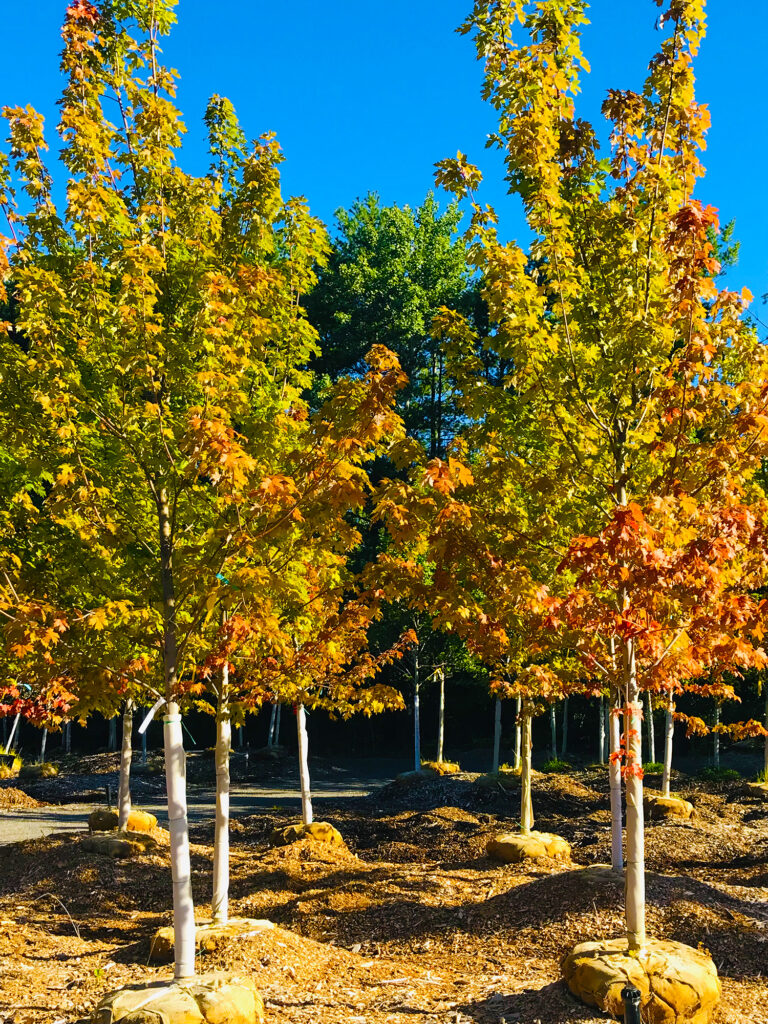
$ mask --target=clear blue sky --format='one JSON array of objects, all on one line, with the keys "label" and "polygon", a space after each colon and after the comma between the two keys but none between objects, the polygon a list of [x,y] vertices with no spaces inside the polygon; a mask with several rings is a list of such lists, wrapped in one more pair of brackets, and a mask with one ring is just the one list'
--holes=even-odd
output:
[{"label": "clear blue sky", "polygon": [[[183,161],[188,170],[202,171],[205,166],[201,117],[208,96],[215,91],[232,99],[248,137],[274,129],[285,152],[284,179],[286,192],[307,195],[314,212],[330,223],[335,209],[374,189],[387,202],[418,204],[431,186],[434,162],[461,149],[484,169],[489,183],[483,198],[497,204],[507,236],[521,233],[521,219],[514,201],[505,196],[498,157],[483,151],[484,136],[493,128],[492,112],[479,99],[481,72],[470,40],[453,32],[471,7],[471,0],[343,0],[275,2],[260,0],[182,0],[177,8],[179,23],[165,45],[165,62],[181,72],[179,103],[189,130]],[[768,290],[768,218],[765,188],[768,148],[765,63],[768,58],[768,2],[764,0],[709,0],[709,33],[697,63],[697,98],[711,107],[713,123],[704,159],[709,171],[698,190],[699,198],[720,208],[722,221],[734,219],[742,246],[739,266],[728,277],[732,287],[746,285],[756,294],[754,312],[768,323],[768,310],[759,298]],[[583,46],[594,70],[585,83],[579,114],[593,120],[604,138],[599,106],[607,88],[639,88],[659,40],[653,28],[658,9],[651,0],[594,0]],[[36,0],[28,5],[8,4],[3,12],[4,58],[0,66],[0,104],[33,104],[55,125],[55,103],[60,87],[58,72],[59,30],[67,0]]]}]

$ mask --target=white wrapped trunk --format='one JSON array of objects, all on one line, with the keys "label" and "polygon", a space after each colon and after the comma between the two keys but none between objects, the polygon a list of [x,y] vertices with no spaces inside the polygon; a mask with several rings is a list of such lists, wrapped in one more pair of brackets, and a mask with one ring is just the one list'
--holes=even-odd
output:
[{"label": "white wrapped trunk", "polygon": [[628,945],[631,953],[641,949],[646,943],[645,909],[644,811],[643,806],[642,755],[642,706],[637,680],[634,642],[630,639],[624,642],[624,661],[626,685],[626,717],[625,740],[627,759],[625,784],[626,794],[626,828],[625,913]]},{"label": "white wrapped trunk", "polygon": [[656,763],[655,730],[652,699],[650,691],[646,691],[645,697],[646,701],[645,719],[646,719],[648,742],[648,761]]},{"label": "white wrapped trunk", "polygon": [[267,747],[271,747],[275,745],[275,739],[274,739],[278,705],[273,703],[271,709],[270,719],[268,732]]},{"label": "white wrapped trunk", "polygon": [[303,704],[299,704],[297,708],[297,727],[299,754],[299,764],[301,795],[302,820],[305,825],[313,823],[313,817],[308,760],[308,739],[306,725],[306,712]]},{"label": "white wrapped trunk", "polygon": [[552,759],[557,759],[558,754],[557,745],[557,730],[555,705],[551,704],[549,710],[551,749],[551,753]]},{"label": "white wrapped trunk", "polygon": [[665,735],[664,764],[662,780],[662,795],[666,797],[670,796],[672,758],[673,750],[674,722],[674,702],[670,694],[665,716]]},{"label": "white wrapped trunk", "polygon": [[437,755],[437,761],[441,763],[444,759],[444,733],[445,711],[445,677],[444,672],[440,671],[439,675],[440,683],[439,708],[438,736]]},{"label": "white wrapped trunk", "polygon": [[163,486],[158,493],[158,517],[161,563],[161,577],[163,601],[163,660],[165,683],[166,713],[163,720],[164,753],[168,810],[173,903],[174,946],[175,952],[174,975],[177,980],[193,977],[195,973],[195,925],[191,878],[189,835],[186,792],[186,766],[180,710],[175,698],[177,682],[177,633],[171,517],[167,490]]},{"label": "white wrapped trunk", "polygon": [[126,828],[131,809],[130,779],[132,755],[133,704],[131,700],[127,700],[125,705],[122,720],[122,738],[120,768],[118,792],[118,829]]},{"label": "white wrapped trunk", "polygon": [[222,668],[222,676],[217,709],[215,758],[216,784],[216,805],[213,870],[212,915],[214,923],[221,924],[228,922],[229,860],[229,827],[231,728],[228,687],[229,669],[227,664]]},{"label": "white wrapped trunk", "polygon": [[528,835],[533,827],[534,821],[532,806],[531,781],[531,762],[532,740],[531,717],[530,709],[524,703],[522,708],[521,767],[521,812],[520,819],[522,835]]},{"label": "white wrapped trunk", "polygon": [[500,765],[500,755],[502,718],[501,713],[502,710],[500,698],[496,698],[495,703],[494,726],[494,736],[493,751],[492,772],[498,772]]},{"label": "white wrapped trunk", "polygon": [[16,713],[10,735],[7,742],[6,751],[11,752],[13,748],[16,735],[19,723],[21,717],[20,713]]},{"label": "white wrapped trunk", "polygon": [[518,697],[516,701],[515,738],[514,757],[514,766],[515,770],[521,770],[522,728],[522,720],[521,716],[522,706],[522,700]]},{"label": "white wrapped trunk", "polygon": [[414,770],[419,771],[421,767],[420,719],[420,691],[419,668],[418,655],[414,654],[414,719],[413,723],[414,733]]},{"label": "white wrapped trunk", "polygon": [[611,864],[613,870],[619,872],[623,870],[623,838],[621,764],[619,758],[621,742],[621,727],[620,718],[621,696],[619,690],[613,689],[609,701],[609,746],[611,755],[617,755],[609,757],[609,775],[611,822]]},{"label": "white wrapped trunk", "polygon": [[186,771],[182,727],[178,704],[169,701],[163,721],[165,764],[169,823],[171,866],[173,894],[173,912],[175,959],[174,973],[176,980],[195,976],[195,926],[191,879],[189,836],[186,794]]}]

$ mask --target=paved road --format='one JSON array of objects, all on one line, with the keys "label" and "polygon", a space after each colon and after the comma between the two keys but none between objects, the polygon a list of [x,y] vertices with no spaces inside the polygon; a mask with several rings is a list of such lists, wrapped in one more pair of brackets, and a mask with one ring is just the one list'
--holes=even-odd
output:
[{"label": "paved road", "polygon": [[[94,808],[105,806],[101,803],[53,805],[40,808],[0,811],[0,845],[36,838],[56,833],[86,830],[88,816]],[[318,773],[318,780],[312,791],[313,803],[325,800],[365,796],[378,786],[392,778],[402,765],[387,762],[360,763],[354,767],[326,767]],[[276,806],[300,810],[300,792],[297,780],[291,778],[274,782],[241,784],[232,786],[230,802],[232,817],[246,816]],[[215,808],[215,788],[190,787],[188,793],[189,816],[192,824],[213,820]],[[160,824],[167,827],[167,810],[164,801],[141,801],[140,806],[156,815]]]},{"label": "paved road", "polygon": [[96,805],[86,804],[69,804],[62,807],[55,806],[38,808],[0,811],[0,845],[39,838],[53,833],[84,830],[87,826],[87,817]]}]

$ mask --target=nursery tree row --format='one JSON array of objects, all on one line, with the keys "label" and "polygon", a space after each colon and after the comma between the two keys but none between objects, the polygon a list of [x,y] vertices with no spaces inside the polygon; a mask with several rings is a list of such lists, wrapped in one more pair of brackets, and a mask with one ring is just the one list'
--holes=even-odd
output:
[{"label": "nursery tree row", "polygon": [[[57,201],[42,118],[31,107],[4,108],[10,142],[0,164],[0,204],[8,226],[0,251],[5,317],[0,330],[1,580],[7,715],[21,713],[50,729],[73,717],[123,712],[127,738],[135,708],[150,705],[163,722],[174,897],[176,977],[194,974],[194,912],[190,882],[182,714],[198,707],[217,720],[217,819],[212,902],[217,920],[227,915],[228,761],[232,727],[264,704],[296,709],[304,823],[311,821],[304,710],[317,708],[342,717],[403,707],[402,681],[413,702],[418,771],[418,700],[424,682],[441,687],[455,672],[485,674],[498,700],[513,700],[520,732],[521,832],[532,831],[531,720],[572,695],[590,696],[608,712],[614,868],[626,863],[626,928],[630,952],[645,946],[642,735],[644,694],[666,711],[670,736],[681,692],[732,701],[739,676],[765,667],[766,501],[761,475],[768,437],[766,354],[745,312],[751,296],[719,286],[718,212],[699,198],[708,111],[695,100],[692,66],[705,29],[702,0],[675,0],[659,13],[663,39],[641,92],[610,90],[603,106],[610,145],[577,112],[586,4],[580,0],[478,0],[463,29],[476,43],[509,189],[523,205],[531,241],[515,244],[482,194],[482,173],[463,153],[437,164],[436,185],[454,193],[446,211],[430,195],[419,208],[384,207],[371,195],[341,214],[334,245],[303,199],[282,196],[279,146],[271,134],[249,141],[227,100],[214,94],[204,112],[211,166],[202,177],[185,173],[179,162],[183,123],[174,102],[176,75],[162,64],[161,42],[174,22],[173,0],[73,0],[64,24],[59,136],[66,183],[64,202]],[[760,722],[715,726],[736,736],[765,736]],[[126,740],[120,819],[127,820],[130,749]],[[626,844],[622,839],[622,786],[626,802]]]}]

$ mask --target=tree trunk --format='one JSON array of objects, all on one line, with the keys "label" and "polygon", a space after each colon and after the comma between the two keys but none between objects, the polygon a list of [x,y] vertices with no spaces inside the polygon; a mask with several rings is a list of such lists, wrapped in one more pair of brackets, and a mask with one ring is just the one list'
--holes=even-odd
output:
[{"label": "tree trunk", "polygon": [[492,772],[498,773],[500,765],[500,753],[502,729],[502,712],[501,699],[497,697],[495,703],[494,726],[493,758],[492,765]]},{"label": "tree trunk", "polygon": [[565,697],[563,702],[562,715],[562,728],[561,751],[561,756],[564,760],[567,752],[568,730],[569,697]]},{"label": "tree trunk", "polygon": [[217,705],[215,761],[216,781],[216,806],[213,863],[212,918],[215,924],[225,924],[228,920],[229,857],[230,754],[231,750],[231,724],[229,708],[229,666],[225,663],[222,669]]},{"label": "tree trunk", "polygon": [[645,697],[646,701],[645,715],[647,726],[648,748],[648,758],[649,762],[656,763],[655,728],[653,713],[653,705],[650,691],[646,691]]},{"label": "tree trunk", "polygon": [[[714,731],[713,736],[713,763],[715,768],[720,768],[720,735],[718,731]],[[715,726],[720,725],[721,713],[721,707],[719,703],[716,703],[715,712]]]},{"label": "tree trunk", "polygon": [[303,704],[299,704],[297,708],[297,725],[299,756],[299,763],[301,794],[302,820],[305,825],[311,824],[313,820],[308,759],[308,739],[306,725],[306,713]]},{"label": "tree trunk", "polygon": [[242,750],[245,744],[244,726],[237,726],[238,748]]},{"label": "tree trunk", "polygon": [[438,453],[437,435],[436,394],[437,387],[436,382],[436,354],[433,350],[431,354],[430,381],[430,411],[429,415],[430,423],[430,438],[429,457],[434,458]]},{"label": "tree trunk", "polygon": [[131,809],[130,776],[131,771],[132,751],[133,702],[129,699],[125,704],[122,719],[122,741],[118,793],[118,828],[122,830],[126,829]]},{"label": "tree trunk", "polygon": [[555,707],[553,703],[549,709],[550,728],[551,738],[551,756],[553,760],[557,760],[557,737],[556,716]]},{"label": "tree trunk", "polygon": [[170,842],[170,852],[173,894],[174,948],[175,952],[174,975],[177,980],[192,977],[195,973],[195,927],[191,877],[189,837],[186,791],[186,768],[181,715],[175,699],[177,683],[177,633],[171,526],[167,492],[164,487],[160,492],[158,506],[163,604],[163,650],[166,710],[163,720],[164,749]]},{"label": "tree trunk", "polygon": [[674,722],[674,701],[670,693],[665,718],[665,737],[664,764],[662,780],[662,795],[666,797],[670,797],[671,772],[673,748]]},{"label": "tree trunk", "polygon": [[276,721],[275,728],[273,745],[280,747],[280,732],[281,726],[282,704],[278,704],[277,709]]},{"label": "tree trunk", "polygon": [[116,716],[109,719],[108,740],[108,751],[113,752],[117,750],[117,718]]},{"label": "tree trunk", "polygon": [[414,729],[414,770],[418,772],[421,768],[420,718],[419,667],[418,653],[414,651],[414,674],[413,678],[414,682],[414,721],[413,725]]},{"label": "tree trunk", "polygon": [[520,818],[522,835],[528,835],[533,827],[534,821],[532,807],[531,784],[531,758],[532,744],[531,711],[526,701],[522,707],[521,738],[521,813]]},{"label": "tree trunk", "polygon": [[274,738],[278,704],[273,703],[271,707],[270,721],[269,726],[267,743],[267,747],[270,748],[275,745]]},{"label": "tree trunk", "polygon": [[142,765],[147,765],[148,755],[147,749],[148,745],[147,736],[148,729],[141,734]]},{"label": "tree trunk", "polygon": [[[764,740],[764,773],[765,781],[768,782],[768,732]],[[764,699],[764,725],[767,731],[768,729],[768,687],[764,684],[765,688]]]},{"label": "tree trunk", "polygon": [[64,754],[69,755],[71,751],[71,722],[67,721],[63,727],[63,738]]},{"label": "tree trunk", "polygon": [[45,762],[46,749],[48,732],[47,728],[43,727],[42,731],[41,746],[40,760],[40,764],[44,764]]},{"label": "tree trunk", "polygon": [[625,879],[625,913],[628,943],[630,954],[644,947],[646,940],[645,909],[645,887],[644,826],[642,765],[642,705],[637,680],[635,642],[631,639],[624,642],[624,669],[626,685],[625,744],[627,753],[625,778],[627,851]]},{"label": "tree trunk", "polygon": [[437,761],[439,763],[444,760],[444,735],[445,713],[445,676],[441,670],[440,676],[439,714],[438,729]]},{"label": "tree trunk", "polygon": [[20,722],[21,714],[17,713],[14,719],[14,721],[6,748],[7,752],[11,752],[13,749],[18,727]]},{"label": "tree trunk", "polygon": [[602,696],[599,698],[598,711],[598,759],[601,764],[605,763],[605,742],[606,738],[605,721],[605,715],[604,710],[605,700]]},{"label": "tree trunk", "polygon": [[622,809],[622,787],[620,753],[621,741],[620,709],[622,705],[620,690],[613,688],[609,700],[609,748],[611,757],[609,759],[609,778],[611,821],[611,864],[614,871],[619,872],[623,870],[623,832]]},{"label": "tree trunk", "polygon": [[516,716],[515,735],[514,764],[515,770],[521,770],[522,728],[522,720],[521,715],[522,705],[522,701],[519,696],[516,700]]}]

